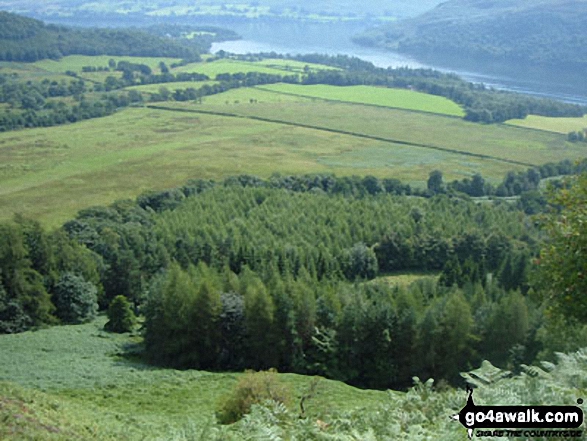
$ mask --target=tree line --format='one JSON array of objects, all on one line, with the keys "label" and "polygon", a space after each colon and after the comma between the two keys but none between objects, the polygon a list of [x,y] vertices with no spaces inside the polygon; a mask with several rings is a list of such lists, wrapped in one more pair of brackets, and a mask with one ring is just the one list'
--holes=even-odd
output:
[{"label": "tree line", "polygon": [[[88,207],[57,231],[48,234],[35,222],[17,216],[12,223],[0,225],[0,332],[17,332],[46,324],[83,322],[93,317],[97,309],[129,309],[124,299],[145,316],[146,357],[154,363],[181,368],[230,370],[276,368],[285,371],[323,375],[363,387],[396,388],[409,387],[413,374],[456,382],[459,373],[486,358],[500,366],[514,368],[521,363],[530,363],[540,351],[558,349],[547,337],[547,323],[530,277],[541,241],[539,232],[514,205],[500,203],[480,204],[448,193],[421,198],[406,195],[401,183],[368,177],[300,176],[275,175],[266,181],[250,176],[231,177],[222,182],[194,180],[179,188],[141,195],[134,201],[119,201],[108,207]],[[412,285],[388,284],[384,275],[399,270],[434,271]]]},{"label": "tree line", "polygon": [[[340,86],[357,85],[374,85],[390,87],[410,88],[422,92],[445,97],[463,106],[466,112],[465,119],[473,122],[488,123],[498,123],[513,119],[522,119],[531,114],[555,117],[573,117],[582,116],[587,113],[587,109],[583,106],[491,89],[481,84],[473,84],[465,81],[454,74],[445,74],[431,69],[381,68],[361,59],[344,55],[306,54],[291,57],[299,61],[326,65],[340,68],[343,71],[319,71],[310,73],[303,82],[310,84],[327,84]],[[266,58],[283,58],[285,56],[271,52],[256,55],[230,56],[251,61]]]}]

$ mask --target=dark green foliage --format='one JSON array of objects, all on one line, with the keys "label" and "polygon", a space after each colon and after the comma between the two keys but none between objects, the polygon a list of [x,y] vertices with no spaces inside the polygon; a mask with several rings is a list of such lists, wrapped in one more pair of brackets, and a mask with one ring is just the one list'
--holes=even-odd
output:
[{"label": "dark green foliage", "polygon": [[66,55],[76,54],[85,55],[95,55],[164,56],[182,58],[197,59],[199,55],[198,49],[184,45],[178,41],[153,35],[140,30],[67,28],[53,25],[46,25],[39,21],[2,11],[0,15],[0,27],[3,31],[0,35],[1,44],[0,59],[7,61],[25,61],[30,62],[46,58],[56,59]]},{"label": "dark green foliage", "polygon": [[587,320],[587,303],[584,296],[587,291],[587,279],[586,275],[587,261],[587,176],[585,173],[575,179],[571,180],[569,188],[553,192],[550,196],[551,203],[556,205],[559,210],[554,210],[545,217],[545,229],[548,235],[547,245],[542,248],[540,258],[537,262],[539,269],[539,277],[535,287],[542,293],[543,299],[549,307],[571,321],[577,321],[584,324]]},{"label": "dark green foliage", "polygon": [[104,326],[105,330],[112,332],[119,333],[131,332],[134,328],[136,324],[136,317],[131,307],[131,305],[124,296],[116,296],[112,301],[108,309],[107,313],[109,321]]},{"label": "dark green foliage", "polygon": [[[194,181],[180,189],[142,196],[137,202],[118,202],[111,207],[87,209],[63,227],[69,235],[99,253],[104,263],[102,278],[106,289],[103,302],[127,291],[136,307],[144,303],[147,358],[158,364],[180,368],[230,370],[278,368],[283,371],[326,375],[362,386],[381,388],[409,386],[413,374],[456,380],[460,371],[480,360],[480,353],[489,352],[493,362],[505,364],[527,357],[534,342],[531,332],[518,331],[514,346],[501,343],[503,336],[488,331],[497,310],[508,308],[532,315],[534,306],[507,302],[503,287],[526,290],[525,265],[534,244],[534,228],[519,223],[522,214],[509,204],[478,203],[444,194],[429,198],[388,195],[380,180],[329,176],[273,176],[268,182],[252,176],[236,176],[219,185],[206,181]],[[364,283],[382,271],[402,269],[444,269],[440,285],[430,280],[403,289],[374,281]],[[505,270],[508,256],[512,261],[511,270]]]},{"label": "dark green foliage", "polygon": [[365,279],[370,279],[376,276],[378,269],[377,258],[373,250],[362,243],[360,243],[355,245],[344,253],[344,257],[345,261],[343,271],[345,275],[350,281],[358,278]]},{"label": "dark green foliage", "polygon": [[429,191],[433,194],[440,193],[444,191],[443,177],[442,172],[438,170],[435,170],[430,173],[429,178],[427,182],[427,187]]},{"label": "dark green foliage", "polygon": [[[101,283],[99,269],[102,258],[66,237],[60,230],[49,235],[40,227],[39,223],[16,215],[14,223],[0,225],[0,282],[2,286],[2,295],[0,301],[0,329],[4,332],[19,332],[32,327],[53,323],[56,316],[68,320],[72,313],[69,300],[60,303],[55,301],[55,293],[64,286],[59,284],[61,279],[67,275],[77,274],[83,280],[80,297],[82,305],[86,301],[84,293],[86,288],[92,292],[94,297],[100,292]],[[72,320],[75,321],[78,313],[84,316],[84,306],[76,305]],[[78,302],[73,294],[73,303]]]},{"label": "dark green foliage", "polygon": [[587,43],[587,33],[584,26],[587,10],[585,2],[574,2],[571,7],[566,2],[550,1],[532,2],[519,0],[482,2],[471,0],[450,0],[426,13],[410,20],[399,21],[372,31],[358,39],[361,43],[386,47],[414,54],[444,56],[455,56],[511,63],[531,63],[562,66],[572,69],[585,69],[587,59],[581,50]]},{"label": "dark green foliage", "polygon": [[86,322],[94,318],[98,310],[97,295],[97,290],[95,286],[81,277],[69,272],[65,272],[59,278],[55,286],[52,298],[56,308],[56,316],[64,323],[76,324]]}]

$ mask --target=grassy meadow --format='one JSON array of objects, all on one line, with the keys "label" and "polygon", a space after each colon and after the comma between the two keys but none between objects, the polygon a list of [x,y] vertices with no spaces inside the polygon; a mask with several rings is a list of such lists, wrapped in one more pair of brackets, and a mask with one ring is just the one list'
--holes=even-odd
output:
[{"label": "grassy meadow", "polygon": [[[118,335],[103,332],[105,317],[100,317],[94,322],[84,325],[55,327],[39,331],[0,336],[0,420],[6,422],[0,426],[0,439],[60,439],[137,440],[192,439],[185,435],[214,425],[214,409],[219,399],[231,390],[241,375],[236,373],[212,373],[201,371],[181,371],[150,367],[129,355],[140,345],[140,337],[129,334]],[[323,418],[326,413],[364,408],[375,408],[390,398],[387,392],[357,390],[342,383],[328,380],[320,380],[317,396],[306,403],[306,411],[310,415]],[[292,374],[280,374],[279,378],[292,390],[292,410],[297,412],[298,398],[307,391],[313,378]]]},{"label": "grassy meadow", "polygon": [[[204,97],[202,105],[191,102],[168,102],[156,104],[168,109],[128,108],[108,117],[60,126],[0,133],[0,220],[10,219],[17,211],[55,228],[85,206],[108,204],[118,199],[135,197],[144,191],[176,187],[191,178],[221,179],[235,174],[252,174],[267,178],[272,174],[329,173],[340,175],[373,175],[381,178],[392,177],[417,186],[424,186],[430,172],[437,169],[442,171],[446,180],[459,179],[478,173],[493,182],[500,182],[506,172],[544,163],[584,157],[584,146],[566,142],[565,132],[549,133],[504,125],[483,125],[470,123],[454,116],[462,115],[462,108],[449,100],[412,91],[361,86],[346,87],[276,84],[252,88],[233,89],[221,94]],[[15,69],[43,78],[72,78],[62,75],[67,70],[81,72],[83,66],[107,66],[110,59],[147,64],[156,72],[161,61],[169,65],[178,60],[170,58],[68,56],[58,61],[46,60],[34,63],[2,63],[0,71]],[[284,73],[329,67],[288,60],[268,59],[258,62],[249,62],[222,59],[211,62],[199,62],[176,68],[172,72],[199,72],[214,77],[219,73],[251,72]],[[129,87],[145,93],[157,93],[162,86],[170,90],[200,87],[213,82],[178,82]],[[113,72],[96,72],[83,75],[121,75]]]},{"label": "grassy meadow", "polygon": [[213,85],[219,83],[216,81],[211,81],[195,81],[173,82],[167,83],[151,84],[132,86],[125,88],[125,90],[135,90],[141,92],[152,94],[159,93],[161,88],[165,88],[172,92],[176,90],[181,90],[191,88],[198,89],[205,85]]},{"label": "grassy meadow", "polygon": [[218,179],[237,174],[251,174],[267,177],[276,171],[285,174],[310,173],[333,173],[339,175],[368,175],[397,178],[414,185],[424,186],[431,170],[440,169],[447,180],[460,179],[478,172],[494,182],[500,181],[507,171],[525,169],[525,165],[508,162],[515,161],[533,165],[583,157],[583,146],[566,142],[564,135],[512,128],[505,125],[478,125],[455,118],[400,110],[329,102],[281,94],[253,88],[232,90],[224,94],[205,97],[203,104],[166,102],[159,105],[175,109],[225,113],[231,116],[142,108],[125,109],[112,116],[55,127],[0,133],[0,219],[9,219],[17,212],[36,218],[50,226],[56,226],[75,215],[78,210],[91,205],[103,205],[122,198],[132,198],[145,191],[179,186],[192,177]]},{"label": "grassy meadow", "polygon": [[583,116],[582,118],[567,118],[559,117],[561,118],[539,116],[535,115],[530,115],[523,119],[516,119],[507,121],[507,124],[520,127],[547,131],[564,134],[574,131],[578,131],[587,128],[587,116]]},{"label": "grassy meadow", "polygon": [[[549,162],[557,162],[565,158],[574,159],[584,157],[585,150],[580,146],[567,142],[565,136],[509,127],[505,125],[481,125],[454,118],[437,115],[418,113],[397,109],[389,109],[351,104],[324,102],[267,103],[262,105],[251,103],[243,103],[238,106],[215,105],[205,102],[201,105],[190,103],[170,103],[171,107],[216,112],[227,112],[250,118],[256,118],[344,133],[350,133],[393,141],[424,145],[430,147],[463,154],[467,160],[476,159],[468,154],[491,157],[504,164],[503,173],[516,167],[507,161],[513,161],[526,166],[537,165]],[[498,178],[494,172],[485,173],[482,169],[478,171],[490,178]],[[416,159],[423,147],[417,147],[411,151]]]},{"label": "grassy meadow", "polygon": [[142,64],[149,66],[155,73],[160,73],[159,64],[162,61],[168,65],[181,61],[176,58],[154,57],[115,56],[109,56],[107,55],[97,56],[72,55],[64,57],[59,60],[42,60],[31,64],[37,68],[46,71],[56,73],[70,71],[81,73],[84,66],[99,67],[108,67],[109,60],[112,59],[117,63],[120,61],[127,61],[131,63]]},{"label": "grassy meadow", "polygon": [[299,96],[379,106],[434,113],[459,117],[464,117],[464,111],[459,105],[445,98],[410,90],[368,86],[350,86],[344,87],[325,85],[274,84],[259,87],[260,89]]},{"label": "grassy meadow", "polygon": [[213,62],[206,62],[192,63],[173,69],[173,73],[185,72],[188,73],[198,73],[206,75],[213,79],[219,74],[228,73],[232,74],[237,73],[244,73],[255,72],[278,75],[283,75],[286,73],[285,69],[279,68],[268,67],[252,62],[248,62],[226,59],[221,59]]}]

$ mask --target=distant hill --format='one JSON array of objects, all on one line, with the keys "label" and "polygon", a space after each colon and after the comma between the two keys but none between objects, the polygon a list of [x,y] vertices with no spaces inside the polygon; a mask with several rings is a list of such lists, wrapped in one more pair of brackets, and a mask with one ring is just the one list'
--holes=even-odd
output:
[{"label": "distant hill", "polygon": [[134,29],[88,29],[72,28],[46,24],[37,20],[6,12],[0,10],[0,60],[7,61],[34,61],[48,58],[57,59],[63,56],[76,54],[83,55],[115,55],[138,56],[163,56],[193,59],[206,50],[206,47],[199,47],[196,41],[186,45],[175,39],[160,36]]},{"label": "distant hill", "polygon": [[443,54],[476,57],[506,61],[522,61],[549,65],[562,64],[572,67],[581,66],[587,68],[587,0],[450,0],[419,16],[378,28],[356,38],[357,42],[367,45],[378,46],[422,56]]}]

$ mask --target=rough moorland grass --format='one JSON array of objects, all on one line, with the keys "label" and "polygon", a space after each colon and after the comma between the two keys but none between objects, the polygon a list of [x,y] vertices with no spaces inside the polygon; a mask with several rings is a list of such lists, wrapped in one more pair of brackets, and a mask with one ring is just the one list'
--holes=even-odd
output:
[{"label": "rough moorland grass", "polygon": [[[396,141],[422,144],[461,152],[488,156],[529,165],[537,165],[549,162],[557,162],[565,158],[576,159],[585,157],[585,148],[580,145],[567,142],[564,135],[516,128],[505,125],[483,125],[445,116],[413,112],[402,110],[317,101],[313,102],[268,103],[261,105],[245,104],[232,108],[231,112],[244,116],[324,128],[328,130],[350,132],[389,139]],[[175,107],[198,109],[221,112],[226,111],[226,107],[204,104],[196,107],[189,103],[172,103]]]},{"label": "rough moorland grass", "polygon": [[446,98],[409,90],[367,86],[352,86],[342,87],[326,85],[271,84],[273,85],[260,86],[259,88],[276,92],[324,99],[388,107],[427,112],[460,117],[464,116],[464,111],[458,104]]},{"label": "rough moorland grass", "polygon": [[[430,171],[440,168],[448,179],[461,178],[479,171],[484,175],[497,180],[510,170],[519,168],[514,165],[435,150],[418,148],[345,135],[326,130],[318,130],[239,118],[140,108],[131,108],[108,117],[63,126],[25,130],[0,134],[0,218],[4,221],[19,212],[38,219],[48,226],[56,226],[74,216],[77,211],[88,206],[108,204],[118,199],[135,197],[143,191],[169,188],[181,185],[189,178],[220,178],[245,173],[268,177],[275,172],[286,174],[311,173],[333,173],[339,175],[368,175],[399,178],[408,183],[424,185]],[[350,125],[357,114],[357,105],[332,114],[339,104],[328,107],[334,121],[340,126]],[[267,103],[214,106],[231,113],[244,107],[264,107]],[[299,103],[280,103],[286,107]],[[205,107],[191,104],[192,109]]]},{"label": "rough moorland grass", "polygon": [[580,118],[559,118],[530,115],[524,119],[515,119],[509,120],[506,124],[527,128],[549,131],[558,133],[567,134],[572,131],[578,131],[587,128],[587,115]]},{"label": "rough moorland grass", "polygon": [[[201,371],[180,371],[152,367],[124,356],[141,338],[128,334],[118,335],[107,333],[102,330],[106,318],[101,317],[94,322],[86,325],[56,327],[40,331],[0,336],[0,416],[3,422],[0,428],[0,438],[7,439],[8,430],[16,431],[18,439],[174,439],[170,434],[192,425],[201,428],[213,423],[216,403],[237,383],[240,373],[213,373]],[[359,408],[374,408],[388,398],[384,392],[358,390],[338,382],[321,380],[316,398],[308,401],[305,407],[309,415],[320,415]],[[291,387],[294,397],[299,397],[309,388],[312,378],[291,374],[279,374],[280,379]]]}]

